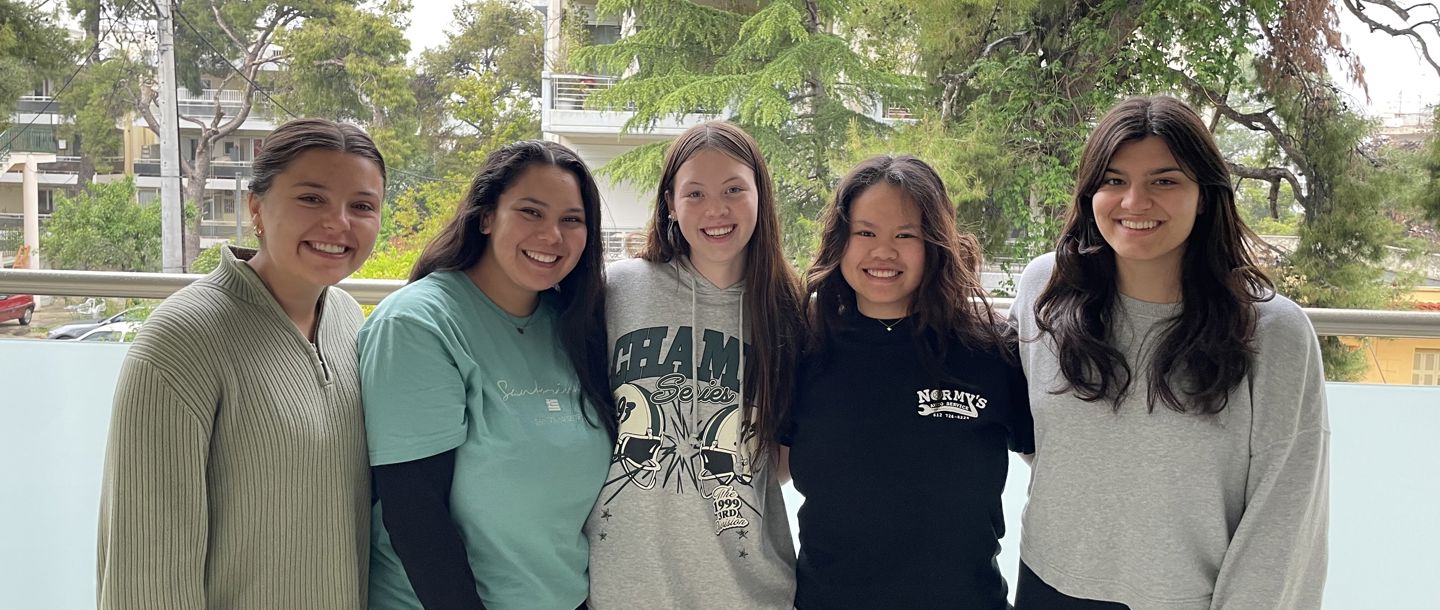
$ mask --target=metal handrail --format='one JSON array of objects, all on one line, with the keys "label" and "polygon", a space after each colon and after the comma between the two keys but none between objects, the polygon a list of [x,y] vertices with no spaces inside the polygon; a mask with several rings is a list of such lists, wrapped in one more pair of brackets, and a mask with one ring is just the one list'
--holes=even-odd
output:
[{"label": "metal handrail", "polygon": [[[159,299],[167,296],[203,276],[198,274],[135,273],[47,270],[16,270],[0,269],[0,294],[36,294],[58,296],[97,296]],[[1305,312],[1320,336],[1440,338],[1440,312],[1305,308]],[[346,279],[338,285],[362,304],[375,304],[405,284],[400,280]],[[996,298],[991,301],[996,310],[1008,310],[1014,299]]]},{"label": "metal handrail", "polygon": [[[200,274],[100,272],[91,271],[4,269],[0,271],[0,294],[35,294],[55,296],[93,296],[162,299],[204,276]],[[338,285],[362,304],[376,304],[406,283],[400,280],[346,279]]]}]

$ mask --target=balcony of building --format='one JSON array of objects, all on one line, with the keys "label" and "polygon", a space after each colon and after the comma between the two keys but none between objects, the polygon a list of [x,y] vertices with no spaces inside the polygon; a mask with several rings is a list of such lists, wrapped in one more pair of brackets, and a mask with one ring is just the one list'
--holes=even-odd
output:
[{"label": "balcony of building", "polygon": [[[9,338],[19,327],[9,321],[0,327],[0,487],[11,501],[0,503],[0,521],[13,525],[0,551],[0,608],[76,608],[94,606],[96,528],[101,474],[113,387],[128,346],[119,344]],[[1440,573],[1440,521],[1433,518],[1440,501],[1440,454],[1429,449],[1440,429],[1440,386],[1328,383],[1326,387],[1332,433],[1329,574],[1324,608],[1434,608],[1433,576]],[[196,276],[0,271],[0,292],[161,299]],[[1320,335],[1440,338],[1440,313],[1306,310]],[[1028,482],[1028,467],[1016,457],[1004,495],[1007,529],[998,563],[1013,585],[1018,556],[1019,521]],[[351,280],[340,285],[363,303],[375,303],[401,284],[397,281]],[[792,524],[802,499],[788,485],[785,491]],[[56,298],[48,308],[64,312],[64,303]],[[606,240],[624,240],[617,233]]]},{"label": "balcony of building", "polygon": [[16,103],[15,108],[15,112],[21,114],[34,114],[53,113],[57,114],[61,111],[59,103],[54,101],[53,97],[46,95],[26,95],[19,98]]},{"label": "balcony of building", "polygon": [[650,140],[675,137],[689,127],[704,121],[727,116],[728,113],[706,114],[689,114],[678,117],[667,117],[660,120],[642,134],[624,135],[624,127],[635,114],[630,110],[604,110],[596,108],[590,100],[593,95],[612,87],[618,79],[610,76],[575,74],[556,74],[548,72],[542,75],[542,132],[565,137],[610,136],[611,141],[634,138],[640,143]]}]

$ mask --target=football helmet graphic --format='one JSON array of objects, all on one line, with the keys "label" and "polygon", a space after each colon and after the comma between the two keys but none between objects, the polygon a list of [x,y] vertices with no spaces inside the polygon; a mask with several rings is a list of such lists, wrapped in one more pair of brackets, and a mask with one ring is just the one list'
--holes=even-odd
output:
[{"label": "football helmet graphic", "polygon": [[614,390],[619,418],[619,430],[614,461],[619,462],[625,473],[636,486],[647,490],[654,487],[660,468],[658,458],[665,423],[661,409],[650,400],[650,393],[637,385],[627,383]]},{"label": "football helmet graphic", "polygon": [[752,480],[751,463],[753,433],[745,429],[740,405],[732,405],[719,410],[705,425],[701,439],[703,443],[699,453],[703,464],[699,474],[702,480],[711,480],[727,486],[737,480],[742,484],[747,484]]}]

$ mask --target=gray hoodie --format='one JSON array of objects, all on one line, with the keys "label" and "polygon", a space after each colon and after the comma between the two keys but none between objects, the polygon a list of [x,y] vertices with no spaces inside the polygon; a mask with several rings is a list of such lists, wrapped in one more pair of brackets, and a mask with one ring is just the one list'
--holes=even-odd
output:
[{"label": "gray hoodie", "polygon": [[789,608],[793,602],[795,553],[779,484],[768,466],[754,455],[758,438],[743,422],[744,319],[743,283],[721,290],[682,262],[654,263],[633,259],[613,263],[607,270],[607,309],[611,384],[620,412],[620,433],[607,482],[585,527],[590,541],[590,606],[599,609],[645,607],[668,608]]},{"label": "gray hoodie", "polygon": [[1023,273],[1011,315],[1018,323],[1035,427],[1035,454],[1029,500],[1022,521],[1021,558],[1042,580],[1069,596],[1120,602],[1135,610],[1318,609],[1324,585],[1327,560],[1329,431],[1320,350],[1312,327],[1298,305],[1280,295],[1258,305],[1254,366],[1247,379],[1231,392],[1226,410],[1214,416],[1180,414],[1160,405],[1147,413],[1145,366],[1165,321],[1179,313],[1179,304],[1154,304],[1121,296],[1110,326],[1112,341],[1138,373],[1117,413],[1108,402],[1084,402],[1064,389],[1052,338],[1023,342],[1038,335],[1033,308],[1052,272],[1055,256],[1048,254],[1034,260]]}]

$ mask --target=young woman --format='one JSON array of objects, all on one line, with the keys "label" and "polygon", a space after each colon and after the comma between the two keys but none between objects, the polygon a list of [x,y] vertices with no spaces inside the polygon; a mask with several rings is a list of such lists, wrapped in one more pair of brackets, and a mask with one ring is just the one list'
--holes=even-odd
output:
[{"label": "young woman", "polygon": [[782,498],[775,437],[780,411],[789,395],[796,357],[803,339],[798,281],[783,257],[772,183],[764,160],[753,139],[736,125],[711,121],[688,129],[671,144],[666,154],[653,217],[640,258],[617,262],[608,269],[609,380],[620,414],[620,430],[607,482],[586,526],[591,544],[591,606],[597,608],[789,608],[794,596],[794,551]]},{"label": "young woman", "polygon": [[1022,276],[1012,316],[1018,321],[1036,428],[1036,451],[1029,502],[1024,514],[1017,608],[1189,609],[1319,607],[1326,570],[1328,428],[1320,351],[1312,326],[1294,302],[1276,294],[1247,251],[1253,236],[1238,217],[1226,164],[1203,121],[1183,103],[1168,96],[1127,100],[1104,116],[1084,147],[1072,207],[1055,252],[1032,261]]},{"label": "young woman", "polygon": [[1006,609],[1007,588],[994,561],[1005,529],[1001,501],[1009,463],[1007,449],[1032,452],[1032,431],[1024,378],[1014,354],[1013,335],[1006,345],[979,281],[980,249],[973,236],[956,231],[956,212],[937,173],[915,157],[880,156],[862,162],[842,180],[824,222],[819,253],[807,276],[811,347],[803,361],[790,423],[782,442],[790,446],[790,466],[796,488],[806,497],[799,514],[801,545],[797,568],[796,608],[946,608]]},{"label": "young woman", "polygon": [[386,166],[370,138],[358,128],[317,118],[287,122],[268,135],[254,163],[248,204],[260,249],[225,248],[219,268],[165,300],[151,315],[126,357],[116,389],[104,473],[99,531],[98,600],[100,608],[308,608],[353,609],[364,605],[370,493],[355,346],[362,315],[354,299],[330,287],[357,270],[370,254],[379,229]]},{"label": "young woman", "polygon": [[600,201],[596,184],[583,162],[569,149],[551,142],[525,141],[505,146],[488,157],[450,223],[419,257],[408,285],[384,300],[361,329],[359,339],[366,429],[378,503],[375,508],[370,579],[370,608],[511,608],[567,610],[582,606],[587,596],[587,541],[581,530],[606,474],[605,462],[615,435],[614,406],[606,385]]}]

